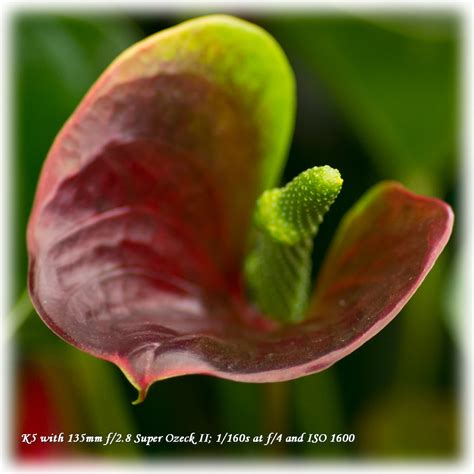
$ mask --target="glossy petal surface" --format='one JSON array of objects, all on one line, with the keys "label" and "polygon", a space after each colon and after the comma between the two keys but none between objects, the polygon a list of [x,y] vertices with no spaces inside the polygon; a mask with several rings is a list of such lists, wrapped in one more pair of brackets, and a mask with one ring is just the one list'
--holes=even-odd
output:
[{"label": "glossy petal surface", "polygon": [[259,382],[286,380],[324,369],[350,352],[386,325],[399,311],[420,284],[444,246],[451,232],[452,214],[443,202],[413,195],[397,184],[387,183],[372,190],[345,218],[322,270],[307,321],[291,327],[280,326],[258,314],[245,299],[242,284],[243,257],[249,237],[250,218],[257,195],[278,178],[275,171],[283,158],[292,123],[292,82],[283,55],[267,35],[245,23],[225,17],[212,17],[191,22],[146,40],[121,55],[102,76],[57,137],[43,169],[28,232],[30,263],[30,292],[38,313],[54,332],[78,348],[117,364],[140,391],[141,400],[152,382],[169,377],[200,372],[240,381]]}]

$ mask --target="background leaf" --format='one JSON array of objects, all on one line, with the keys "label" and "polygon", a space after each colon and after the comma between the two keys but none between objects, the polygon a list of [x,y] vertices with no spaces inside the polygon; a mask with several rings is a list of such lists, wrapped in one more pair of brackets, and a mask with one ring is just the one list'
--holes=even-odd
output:
[{"label": "background leaf", "polygon": [[[376,164],[384,175],[399,179],[407,179],[408,174],[429,174],[423,179],[435,181],[431,188],[437,189],[441,183],[439,177],[446,173],[452,178],[454,152],[457,146],[457,107],[458,35],[455,16],[440,17],[433,15],[382,16],[373,15],[364,17],[355,15],[323,16],[304,19],[298,18],[299,30],[286,35],[288,40],[284,44],[295,56],[303,59],[318,75],[335,98],[348,120],[366,143]],[[286,18],[271,23],[271,30],[284,34],[293,22]]]}]

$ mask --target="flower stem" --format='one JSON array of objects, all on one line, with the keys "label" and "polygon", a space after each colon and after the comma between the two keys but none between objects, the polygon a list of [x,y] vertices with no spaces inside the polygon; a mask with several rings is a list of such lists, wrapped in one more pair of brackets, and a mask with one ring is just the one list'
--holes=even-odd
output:
[{"label": "flower stem", "polygon": [[25,288],[21,295],[8,315],[7,319],[8,323],[7,328],[7,335],[8,339],[12,338],[19,329],[27,319],[29,315],[33,312],[33,306],[30,299],[29,294],[27,289]]},{"label": "flower stem", "polygon": [[[275,433],[282,434],[283,438],[288,434],[289,426],[289,382],[276,382],[274,383],[268,383],[263,385],[263,429],[264,438],[269,433]],[[284,453],[286,450],[286,445],[284,441],[277,442],[267,447],[271,453]]]}]

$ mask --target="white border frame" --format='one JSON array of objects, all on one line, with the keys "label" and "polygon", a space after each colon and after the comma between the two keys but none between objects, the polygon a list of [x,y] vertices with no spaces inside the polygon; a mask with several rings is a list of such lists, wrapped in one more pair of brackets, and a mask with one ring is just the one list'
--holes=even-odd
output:
[{"label": "white border frame", "polygon": [[8,438],[11,434],[9,410],[11,406],[11,353],[7,342],[8,328],[6,322],[10,292],[8,276],[11,266],[7,265],[10,247],[8,227],[10,220],[11,206],[8,200],[10,193],[12,134],[10,129],[11,105],[8,100],[12,88],[10,82],[11,61],[9,44],[10,36],[10,14],[22,10],[36,11],[61,10],[106,12],[116,8],[126,13],[136,12],[175,13],[192,11],[206,13],[213,11],[236,13],[240,11],[283,12],[302,10],[346,10],[392,12],[413,10],[448,11],[458,11],[464,19],[463,29],[464,33],[462,59],[463,68],[461,94],[463,101],[461,108],[463,124],[462,135],[462,177],[463,191],[461,195],[463,222],[460,249],[462,268],[463,346],[461,354],[463,365],[462,408],[465,416],[463,431],[464,457],[460,463],[380,462],[318,462],[316,467],[327,472],[427,472],[432,473],[461,472],[471,472],[474,466],[473,433],[473,339],[473,255],[474,202],[473,179],[473,124],[472,120],[473,102],[472,86],[473,82],[473,21],[472,6],[469,1],[413,1],[407,0],[391,1],[306,1],[296,0],[291,2],[275,0],[270,2],[245,0],[233,1],[182,1],[156,0],[131,2],[127,1],[87,0],[67,2],[58,0],[42,1],[18,1],[6,0],[2,5],[0,21],[2,72],[0,76],[0,86],[3,106],[0,121],[0,142],[2,149],[0,188],[2,192],[1,209],[1,246],[0,251],[1,271],[0,300],[3,310],[3,324],[0,367],[0,403],[1,411],[0,434],[1,452],[0,467],[3,472],[74,472],[83,473],[86,468],[89,472],[112,473],[153,472],[157,469],[168,472],[239,472],[251,470],[268,473],[297,471],[313,473],[316,462],[294,462],[277,460],[269,462],[203,462],[163,463],[93,462],[77,461],[75,466],[70,463],[19,465],[8,458]]}]

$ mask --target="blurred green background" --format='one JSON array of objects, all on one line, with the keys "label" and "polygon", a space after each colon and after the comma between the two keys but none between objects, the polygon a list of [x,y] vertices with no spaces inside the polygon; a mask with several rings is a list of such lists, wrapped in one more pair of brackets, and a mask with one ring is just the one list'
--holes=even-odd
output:
[{"label": "blurred green background", "polygon": [[[397,318],[375,338],[325,372],[280,384],[242,384],[204,376],[187,376],[155,383],[143,405],[131,406],[136,393],[116,367],[70,347],[47,329],[32,309],[24,289],[27,276],[25,231],[40,170],[54,137],[94,81],[119,53],[141,38],[184,20],[207,12],[192,12],[188,15],[111,13],[97,15],[17,12],[11,16],[13,156],[14,188],[12,216],[12,339],[14,346],[13,428],[12,447],[16,457],[43,458],[76,457],[148,459],[200,457],[278,457],[388,459],[457,458],[460,452],[460,362],[462,350],[457,323],[459,212],[451,241],[420,289]],[[342,193],[327,216],[315,243],[315,273],[340,219],[362,193],[382,179],[397,179],[414,191],[446,200],[456,210],[459,193],[460,144],[459,91],[461,26],[457,14],[424,12],[379,14],[302,12],[297,15],[227,11],[260,25],[275,37],[286,53],[297,77],[298,106],[295,132],[284,176],[285,182],[311,166],[327,164],[340,170],[345,181]],[[283,444],[270,447],[249,444],[215,445],[154,445],[147,448],[129,444],[106,446],[94,444],[20,445],[18,432],[106,434],[110,431],[149,434],[227,433],[264,434],[275,430],[284,434],[317,433],[356,433],[356,442],[349,444]]]}]

